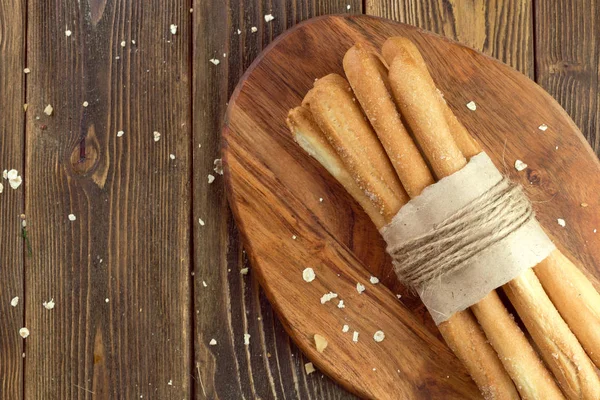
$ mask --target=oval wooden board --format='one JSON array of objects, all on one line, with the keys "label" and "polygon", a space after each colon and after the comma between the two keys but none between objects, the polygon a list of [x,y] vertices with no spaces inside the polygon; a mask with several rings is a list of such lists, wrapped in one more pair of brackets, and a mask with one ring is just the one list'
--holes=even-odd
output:
[{"label": "oval wooden board", "polygon": [[[299,104],[316,79],[332,72],[343,74],[342,56],[353,43],[360,41],[378,48],[390,36],[403,35],[412,39],[421,50],[435,80],[459,118],[485,148],[499,168],[524,185],[535,205],[540,221],[562,250],[587,267],[589,274],[599,276],[600,250],[594,229],[600,226],[598,214],[599,166],[597,158],[570,118],[552,98],[532,81],[502,63],[456,43],[413,27],[367,16],[328,16],[310,20],[285,32],[261,54],[240,81],[230,101],[223,134],[223,156],[229,200],[255,273],[291,337],[319,369],[361,397],[382,399],[477,398],[481,396],[460,364],[437,336],[437,331],[418,300],[408,294],[396,280],[379,234],[364,213],[328,173],[293,142],[285,122],[287,110]],[[330,344],[321,355],[314,349],[314,333],[326,337]],[[311,266],[318,277],[311,284],[302,279],[302,270]],[[517,158],[525,161],[530,168],[518,174],[512,166]],[[320,304],[321,295],[334,291],[340,298]],[[376,343],[372,335],[382,329],[386,335],[384,342]],[[464,105],[471,100],[477,102],[477,112],[470,111]],[[371,275],[379,277],[383,284],[374,285],[368,282]],[[356,289],[357,281],[367,287],[360,296]],[[566,219],[566,229],[557,225],[557,218]],[[358,343],[351,341],[354,330],[360,333]],[[346,308],[340,309],[335,305],[343,298]],[[550,127],[544,132],[537,128],[543,123]],[[344,334],[341,327],[348,324],[351,330]],[[403,294],[399,302],[395,294]]]}]

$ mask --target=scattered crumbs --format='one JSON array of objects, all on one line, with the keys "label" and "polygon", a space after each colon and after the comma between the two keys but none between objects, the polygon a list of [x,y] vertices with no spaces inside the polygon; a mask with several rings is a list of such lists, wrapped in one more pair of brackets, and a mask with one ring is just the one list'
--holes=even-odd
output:
[{"label": "scattered crumbs", "polygon": [[237,34],[240,35],[241,35],[241,30],[239,29],[237,29]]},{"label": "scattered crumbs", "polygon": [[383,331],[379,330],[380,331],[376,331],[373,337],[374,341],[377,342],[381,342],[385,339],[385,335]]},{"label": "scattered crumbs", "polygon": [[217,344],[217,342],[214,338],[210,340],[209,345],[213,346]]},{"label": "scattered crumbs", "polygon": [[121,130],[117,132],[117,137],[122,137],[124,135],[124,131]]},{"label": "scattered crumbs", "polygon": [[514,166],[517,171],[521,171],[525,170],[528,166],[527,164],[522,161],[518,159],[517,159],[514,164]]},{"label": "scattered crumbs", "polygon": [[170,31],[172,35],[178,34],[177,33],[178,26],[174,24],[171,24],[170,27]]},{"label": "scattered crumbs", "polygon": [[6,173],[5,179],[8,179],[10,185],[12,189],[16,189],[21,185],[22,181],[22,177],[20,176],[19,175],[17,170],[13,169],[12,169],[7,172]]},{"label": "scattered crumbs", "polygon": [[584,202],[579,205],[584,208],[588,207],[588,204]]},{"label": "scattered crumbs", "polygon": [[258,31],[257,27],[253,26],[252,28],[251,26],[251,31],[252,33],[256,33]]},{"label": "scattered crumbs", "polygon": [[244,335],[244,345],[249,345],[249,343],[251,335],[246,333]]},{"label": "scattered crumbs", "polygon": [[292,239],[295,240],[297,239],[297,236],[296,235],[292,235]]},{"label": "scattered crumbs", "polygon": [[309,267],[309,268],[304,269],[302,274],[304,281],[308,282],[312,282],[315,278],[316,277],[315,273],[313,269]]},{"label": "scattered crumbs", "polygon": [[545,124],[542,124],[537,128],[541,131],[546,131],[548,128],[549,127]]},{"label": "scattered crumbs", "polygon": [[209,174],[208,175],[208,183],[211,184],[215,179],[215,177],[213,175]]},{"label": "scattered crumbs", "polygon": [[217,174],[222,175],[223,175],[222,159],[218,158],[220,159],[215,159],[213,163],[214,165],[214,170]]},{"label": "scattered crumbs", "polygon": [[204,226],[205,224],[205,222],[200,218],[199,217],[198,221],[201,226]]},{"label": "scattered crumbs", "polygon": [[374,285],[380,282],[378,278],[374,276],[371,276],[370,279],[370,283]]},{"label": "scattered crumbs", "polygon": [[74,214],[70,214],[69,213],[68,218],[70,221],[74,221],[76,220],[76,216]]},{"label": "scattered crumbs", "polygon": [[175,155],[174,154],[170,154],[169,156],[171,160],[174,160],[175,159]]},{"label": "scattered crumbs", "polygon": [[19,301],[19,297],[17,296],[13,298],[12,298],[10,303],[12,307],[16,307],[17,306]]},{"label": "scattered crumbs", "polygon": [[564,219],[560,218],[559,219],[558,217],[557,222],[561,227],[565,227],[566,225],[566,221]]},{"label": "scattered crumbs", "polygon": [[121,47],[125,47],[126,45],[126,41],[124,40],[120,43]]},{"label": "scattered crumbs", "polygon": [[53,299],[48,300],[50,301],[44,301],[43,304],[44,308],[46,308],[48,310],[54,309],[55,303]]},{"label": "scattered crumbs", "polygon": [[154,131],[153,134],[153,138],[155,142],[158,142],[160,140],[161,136],[160,132],[156,131]]},{"label": "scattered crumbs", "polygon": [[322,203],[323,202],[323,198],[319,198],[319,202]]},{"label": "scattered crumbs", "polygon": [[29,74],[31,72],[30,68],[24,68],[23,72],[26,74]]},{"label": "scattered crumbs", "polygon": [[220,60],[219,59],[211,58],[213,59],[208,60],[215,65],[219,65],[220,64]]},{"label": "scattered crumbs", "polygon": [[349,331],[349,327],[346,323],[344,326],[343,324],[342,331],[343,332],[345,333]]},{"label": "scattered crumbs", "polygon": [[318,334],[314,334],[314,339],[316,348],[319,353],[323,353],[328,344],[328,342],[325,337],[322,336]]},{"label": "scattered crumbs", "polygon": [[106,298],[105,301],[107,303],[109,303],[110,300],[108,299],[110,298]]},{"label": "scattered crumbs", "polygon": [[203,280],[202,283],[203,287],[207,287],[208,286],[206,282]]},{"label": "scattered crumbs", "polygon": [[67,29],[65,31],[65,35],[68,37],[70,37],[72,34],[71,30]]},{"label": "scattered crumbs", "polygon": [[360,283],[357,283],[356,288],[359,294],[363,294],[361,293],[365,291],[365,286]]},{"label": "scattered crumbs", "polygon": [[169,380],[167,384],[170,386],[173,386],[173,384],[172,380]]},{"label": "scattered crumbs", "polygon": [[264,16],[265,22],[267,22],[267,23],[275,19],[272,14],[268,14]]},{"label": "scattered crumbs", "polygon": [[341,309],[345,308],[345,305],[343,300],[339,300],[337,307]]},{"label": "scattered crumbs", "polygon": [[84,101],[82,105],[84,106],[82,107],[88,107],[89,103],[86,101]]},{"label": "scattered crumbs", "polygon": [[359,333],[360,332],[355,331],[353,333],[352,341],[356,343],[357,341],[358,343]]},{"label": "scattered crumbs", "polygon": [[306,374],[308,375],[316,371],[312,362],[307,362],[309,363],[305,363],[305,366],[304,364]]},{"label": "scattered crumbs", "polygon": [[47,115],[49,116],[52,115],[53,111],[53,108],[49,103],[45,108],[43,112]]},{"label": "scattered crumbs", "polygon": [[245,267],[241,269],[240,272],[241,275],[247,275],[249,271],[249,268],[247,267]]},{"label": "scattered crumbs", "polygon": [[346,9],[349,10],[351,9],[351,5],[349,4],[347,4]]},{"label": "scattered crumbs", "polygon": [[400,294],[396,294],[396,297],[399,299],[403,298],[402,297],[402,295]]},{"label": "scattered crumbs", "polygon": [[466,104],[466,106],[469,110],[474,111],[476,111],[477,107],[476,103],[474,101],[470,101],[470,102]]},{"label": "scattered crumbs", "polygon": [[334,298],[335,298],[339,297],[337,293],[330,292],[323,295],[320,300],[321,304],[326,304],[324,303],[328,302]]},{"label": "scattered crumbs", "polygon": [[24,327],[19,330],[19,335],[24,339],[28,337],[30,333],[28,329],[29,328]]}]

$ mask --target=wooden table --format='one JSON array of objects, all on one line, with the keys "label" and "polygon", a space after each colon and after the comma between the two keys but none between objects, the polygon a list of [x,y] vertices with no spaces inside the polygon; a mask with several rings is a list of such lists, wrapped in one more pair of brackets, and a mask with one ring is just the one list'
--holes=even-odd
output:
[{"label": "wooden table", "polygon": [[[141,2],[0,0],[0,170],[17,169],[24,182],[14,190],[4,178],[0,202],[0,399],[117,399],[255,398],[342,399],[353,398],[320,373],[305,376],[303,356],[289,340],[254,279],[226,201],[221,175],[212,170],[219,155],[219,136],[226,102],[242,73],[265,46],[287,28],[310,17],[330,13],[364,13],[388,17],[446,35],[503,61],[535,80],[564,106],[597,152],[600,148],[599,124],[600,3],[596,0],[294,0],[244,1],[196,0],[192,2],[155,0]],[[23,340],[18,334],[21,327],[27,327],[31,335]],[[249,346],[244,345],[244,333],[251,334]],[[42,306],[53,298],[54,309]],[[10,302],[16,295],[20,299],[14,308]],[[275,19],[265,22],[267,13]]]}]

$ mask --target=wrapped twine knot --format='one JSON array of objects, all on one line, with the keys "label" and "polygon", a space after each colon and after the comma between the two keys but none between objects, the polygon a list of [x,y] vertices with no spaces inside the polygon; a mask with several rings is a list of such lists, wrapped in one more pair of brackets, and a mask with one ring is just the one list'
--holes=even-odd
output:
[{"label": "wrapped twine knot", "polygon": [[504,177],[494,186],[470,203],[437,225],[427,233],[388,248],[388,252],[392,257],[396,274],[403,283],[416,290],[427,286],[429,282],[461,269],[467,260],[515,231],[535,217],[531,204],[520,186]]}]

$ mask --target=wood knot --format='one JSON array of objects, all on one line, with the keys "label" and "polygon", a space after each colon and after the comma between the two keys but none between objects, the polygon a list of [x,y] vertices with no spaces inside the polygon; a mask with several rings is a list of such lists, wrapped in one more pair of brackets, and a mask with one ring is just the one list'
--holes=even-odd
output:
[{"label": "wood knot", "polygon": [[535,170],[531,169],[527,169],[527,178],[530,184],[535,185],[540,185],[542,179],[539,173]]},{"label": "wood knot", "polygon": [[78,144],[73,148],[70,158],[70,162],[73,170],[77,175],[88,175],[94,171],[97,168],[99,160],[99,153],[97,145],[95,141],[84,138],[82,138]]}]

